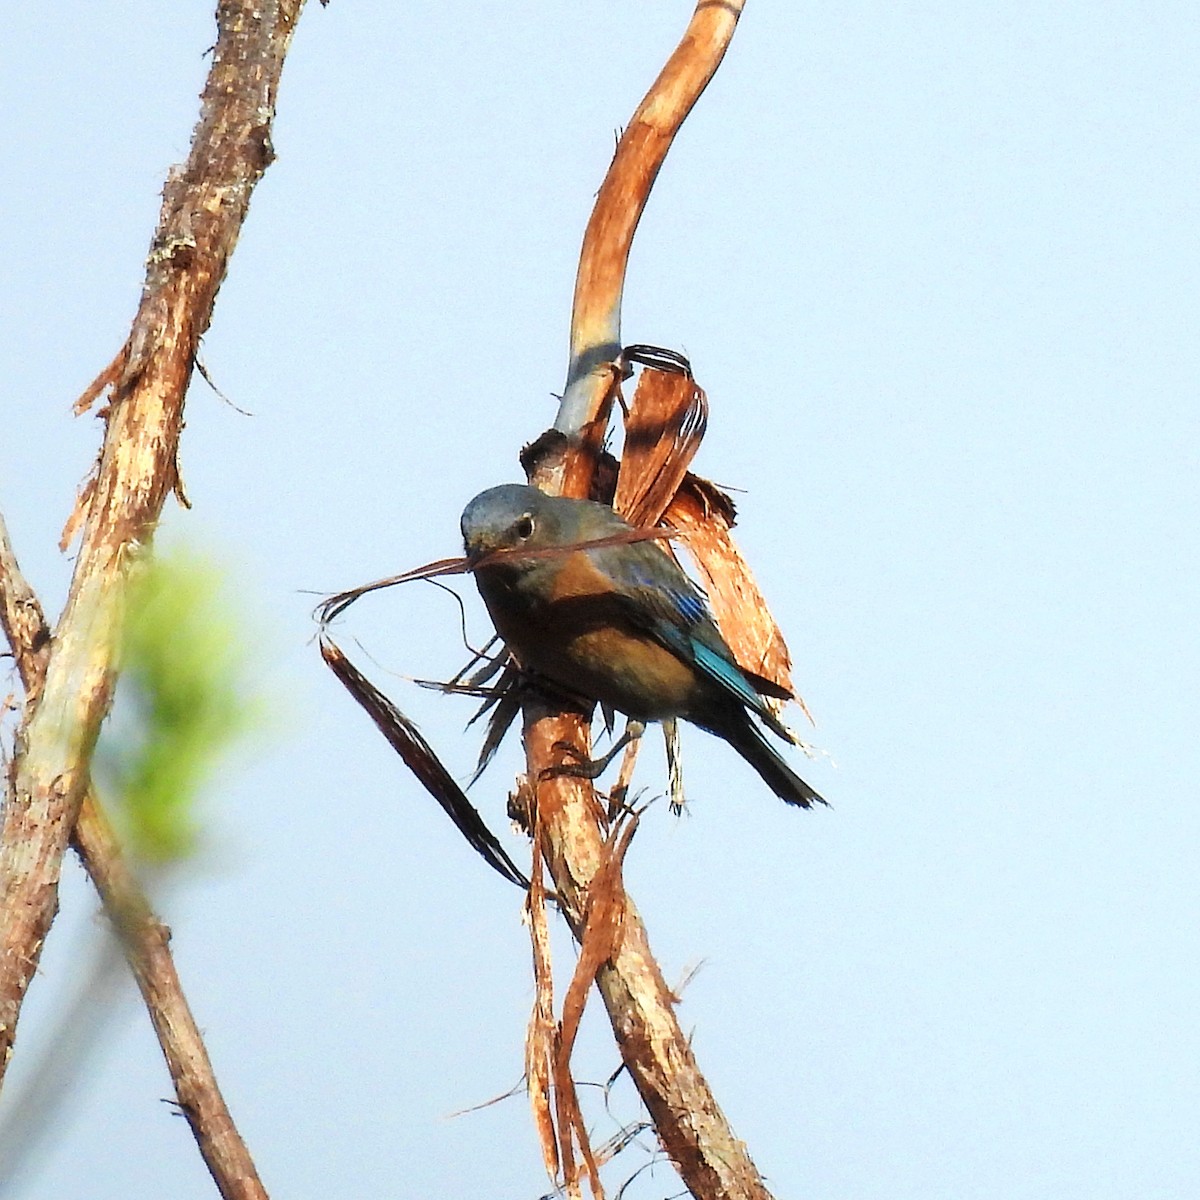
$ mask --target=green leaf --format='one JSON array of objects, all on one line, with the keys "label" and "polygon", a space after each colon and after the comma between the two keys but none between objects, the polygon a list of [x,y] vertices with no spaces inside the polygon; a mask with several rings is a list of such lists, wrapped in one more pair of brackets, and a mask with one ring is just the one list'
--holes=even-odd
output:
[{"label": "green leaf", "polygon": [[102,734],[96,762],[110,803],[132,853],[159,866],[194,854],[199,837],[198,796],[234,746],[255,728],[260,707],[250,696],[249,658],[241,623],[226,593],[224,572],[198,553],[179,547],[148,557],[133,570],[127,586],[121,653],[122,669],[113,716]]}]

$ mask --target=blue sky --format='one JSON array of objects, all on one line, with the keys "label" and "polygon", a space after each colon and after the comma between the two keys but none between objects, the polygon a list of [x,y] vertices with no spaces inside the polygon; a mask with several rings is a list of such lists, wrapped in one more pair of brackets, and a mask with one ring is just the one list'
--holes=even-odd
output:
[{"label": "blue sky", "polygon": [[[728,57],[664,167],[633,251],[624,337],[687,352],[714,410],[696,469],[741,493],[740,538],[789,640],[823,756],[805,772],[834,808],[805,814],[779,804],[729,750],[696,731],[684,737],[689,816],[651,809],[630,852],[626,875],[670,979],[703,960],[680,1009],[703,1068],[777,1196],[904,1200],[1171,1200],[1200,1193],[1197,952],[1200,755],[1195,731],[1200,550],[1197,530],[1200,26],[1189,3],[773,5],[751,0]],[[162,906],[225,1092],[273,1196],[539,1196],[546,1188],[524,1098],[447,1120],[517,1082],[532,985],[518,894],[481,866],[322,667],[311,639],[311,591],[328,592],[457,552],[459,510],[481,488],[520,476],[515,452],[553,420],[579,239],[614,139],[685,24],[690,7],[627,1],[410,6],[340,0],[305,12],[281,89],[274,164],[260,187],[203,349],[208,371],[248,418],[194,384],[181,456],[193,512],[168,514],[167,527],[226,561],[276,718],[261,746],[234,759],[207,801],[208,851]],[[53,548],[99,436],[69,405],[119,346],[134,311],[164,173],[186,155],[213,33],[210,4],[130,4],[10,13],[0,90],[4,110],[1,506],[28,576],[56,611],[71,567]],[[22,1198],[212,1195],[137,999],[128,994]],[[451,671],[462,659],[456,610],[431,587],[363,599],[342,627],[350,645],[464,775],[477,747],[467,705],[418,691],[400,677]],[[11,1086],[53,1028],[97,926],[90,889],[75,867],[23,1021]],[[473,794],[497,828],[518,754],[510,745]],[[576,1058],[580,1077],[603,1080],[617,1063],[602,1021],[592,1021]],[[677,1186],[661,1167],[628,1194],[666,1196]],[[640,782],[662,788],[661,757],[648,754]],[[628,1093],[613,1097],[618,1118],[638,1115]],[[598,1137],[617,1127],[596,1107]]]}]

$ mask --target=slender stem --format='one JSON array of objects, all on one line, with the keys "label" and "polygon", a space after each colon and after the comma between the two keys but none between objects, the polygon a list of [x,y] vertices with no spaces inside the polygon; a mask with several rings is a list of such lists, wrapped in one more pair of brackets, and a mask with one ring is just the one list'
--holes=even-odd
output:
[{"label": "slender stem", "polygon": [[224,1200],[266,1200],[267,1194],[220,1091],[202,1036],[187,1002],[169,948],[170,930],[156,918],[93,793],[85,795],[72,843],[92,879],[117,930],[159,1040],[175,1089],[180,1108],[190,1125],[200,1152]]},{"label": "slender stem", "polygon": [[567,384],[555,422],[555,430],[576,437],[595,417],[605,389],[604,369],[620,352],[621,299],[633,238],[660,168],[681,125],[718,68],[734,32],[745,0],[701,0],[683,37],[626,127],[597,197],[584,237],[574,292]]}]

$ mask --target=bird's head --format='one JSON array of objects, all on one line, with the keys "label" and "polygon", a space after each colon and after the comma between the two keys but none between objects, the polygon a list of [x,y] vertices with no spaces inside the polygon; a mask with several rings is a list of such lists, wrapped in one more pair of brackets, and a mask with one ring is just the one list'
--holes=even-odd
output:
[{"label": "bird's head", "polygon": [[553,498],[533,487],[515,484],[507,484],[491,488],[476,496],[464,510],[460,523],[467,557],[472,561],[498,550],[539,547],[553,544],[558,536],[560,522],[554,509]]},{"label": "bird's head", "polygon": [[[466,555],[473,562],[492,552],[506,550],[538,550],[587,542],[627,531],[630,527],[608,506],[590,501],[549,495],[531,486],[506,483],[482,492],[468,504],[462,515],[461,527]],[[515,558],[513,568],[532,569],[534,564],[527,559]]]}]

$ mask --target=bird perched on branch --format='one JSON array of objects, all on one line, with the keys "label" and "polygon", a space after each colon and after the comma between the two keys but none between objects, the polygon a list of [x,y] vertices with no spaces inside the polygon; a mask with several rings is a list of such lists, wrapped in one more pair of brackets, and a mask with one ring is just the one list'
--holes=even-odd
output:
[{"label": "bird perched on branch", "polygon": [[[468,504],[460,519],[465,548],[480,592],[498,632],[521,667],[589,704],[599,702],[639,722],[684,718],[728,742],[784,801],[805,807],[824,800],[797,775],[770,744],[751,712],[787,741],[796,741],[765,703],[766,694],[786,698],[788,693],[739,666],[710,614],[703,594],[654,540],[631,540],[632,527],[604,504],[548,495],[530,486],[510,484],[485,490]],[[604,539],[603,546],[580,546]]]}]

